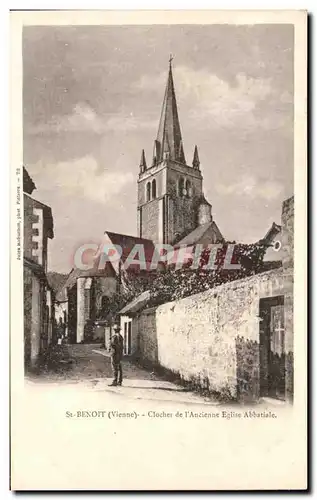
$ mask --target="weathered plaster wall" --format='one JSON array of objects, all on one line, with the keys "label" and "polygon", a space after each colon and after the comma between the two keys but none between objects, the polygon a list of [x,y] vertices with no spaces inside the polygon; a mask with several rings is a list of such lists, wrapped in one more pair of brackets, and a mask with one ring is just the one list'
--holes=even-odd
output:
[{"label": "weathered plaster wall", "polygon": [[259,299],[283,294],[282,269],[276,269],[250,278],[225,284],[213,289],[184,299],[159,306],[156,310],[143,311],[138,320],[140,357],[146,362],[156,363],[178,374],[186,381],[193,381],[199,386],[235,398],[239,396],[240,400],[256,400],[259,396]]},{"label": "weathered plaster wall", "polygon": [[158,354],[158,335],[156,321],[156,312],[155,308],[151,308],[143,311],[133,322],[135,326],[134,332],[138,332],[137,336],[139,341],[139,352],[144,363],[145,364],[153,365],[157,365],[159,361]]},{"label": "weathered plaster wall", "polygon": [[32,274],[31,270],[24,266],[24,357],[25,365],[26,369],[30,364],[31,352],[31,342],[32,320]]},{"label": "weathered plaster wall", "polygon": [[31,339],[30,366],[35,367],[37,363],[41,348],[41,336],[43,325],[43,291],[42,286],[39,280],[36,276],[32,276],[32,316]]}]

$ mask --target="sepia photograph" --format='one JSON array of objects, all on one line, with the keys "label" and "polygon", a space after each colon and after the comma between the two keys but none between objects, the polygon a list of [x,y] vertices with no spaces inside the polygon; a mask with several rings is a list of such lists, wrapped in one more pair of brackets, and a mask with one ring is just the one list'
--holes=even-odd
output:
[{"label": "sepia photograph", "polygon": [[[293,80],[294,30],[292,25],[253,26],[57,27],[26,27],[23,33],[24,191],[24,320],[26,369],[41,368],[47,377],[86,379],[102,385],[113,373],[113,384],[122,384],[121,360],[127,388],[134,380],[147,381],[156,368],[165,369],[181,382],[223,398],[256,401],[267,398],[291,401],[293,396],[293,189]],[[115,359],[120,359],[119,379]],[[150,367],[145,372],[138,364]]]},{"label": "sepia photograph", "polygon": [[[182,425],[205,426],[255,422],[283,427],[280,415],[292,414],[298,396],[296,380],[298,368],[295,335],[306,336],[306,331],[296,331],[294,318],[295,232],[305,225],[305,217],[295,224],[297,201],[304,199],[306,164],[299,164],[295,146],[295,77],[296,25],[293,21],[233,22],[192,22],[160,22],[133,21],[90,24],[82,14],[78,21],[57,23],[47,12],[47,22],[31,22],[21,25],[21,92],[23,137],[21,163],[13,166],[16,179],[16,261],[22,265],[23,385],[32,400],[39,394],[58,402],[66,426],[106,420],[119,430],[122,421],[148,426],[149,422],[182,420]],[[249,488],[243,480],[225,482],[217,475],[211,482],[203,471],[202,489]],[[283,475],[272,478],[272,484],[292,489],[291,464],[288,469],[289,484]],[[63,472],[65,478],[55,483],[81,488],[81,482]],[[96,483],[95,489],[121,488],[105,478]],[[163,472],[163,488],[174,488],[174,482]],[[296,167],[304,172],[301,185],[296,179]],[[301,13],[298,24],[305,26],[305,13]],[[262,478],[249,483],[263,487]],[[131,479],[126,489],[138,484]],[[72,396],[82,403],[70,404]],[[304,107],[299,118],[305,121]],[[38,488],[46,486],[39,478]],[[193,482],[197,488],[198,471]]]}]

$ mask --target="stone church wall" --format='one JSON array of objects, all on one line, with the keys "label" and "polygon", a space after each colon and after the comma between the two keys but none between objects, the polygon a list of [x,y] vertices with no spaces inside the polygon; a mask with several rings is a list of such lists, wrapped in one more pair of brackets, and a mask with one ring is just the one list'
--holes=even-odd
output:
[{"label": "stone church wall", "polygon": [[[167,192],[169,196],[168,221],[168,240],[171,244],[178,240],[186,234],[188,234],[197,227],[197,210],[198,200],[202,193],[202,181],[201,177],[190,176],[190,172],[194,174],[194,169],[182,168],[183,172],[180,172],[171,168],[168,170],[167,185]],[[190,197],[183,197],[179,195],[178,188],[178,184],[181,177],[190,181],[192,191]]]},{"label": "stone church wall", "polygon": [[142,212],[142,238],[150,239],[156,242],[159,240],[159,202],[162,201],[157,199],[152,201],[145,205],[141,208]]},{"label": "stone church wall", "polygon": [[258,399],[260,383],[259,364],[259,302],[261,298],[283,294],[283,282],[282,269],[278,268],[246,279],[225,284],[213,289],[184,299],[159,306],[155,311],[144,311],[138,319],[140,357],[145,364],[149,363],[156,364],[178,375],[185,381],[227,397],[237,398],[241,401],[253,401]]}]

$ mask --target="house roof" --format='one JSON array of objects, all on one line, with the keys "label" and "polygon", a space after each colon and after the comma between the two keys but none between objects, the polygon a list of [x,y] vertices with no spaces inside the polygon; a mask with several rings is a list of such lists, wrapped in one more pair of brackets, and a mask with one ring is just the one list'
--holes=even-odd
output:
[{"label": "house roof", "polygon": [[23,191],[28,194],[32,194],[33,190],[36,189],[36,186],[28,172],[24,166],[23,167]]},{"label": "house roof", "polygon": [[[66,282],[67,276],[67,275],[61,273],[55,272],[48,272],[47,275],[47,279],[50,286],[54,292],[54,293],[58,295],[60,290],[62,289],[65,282]],[[67,300],[67,298],[64,299]]]},{"label": "house roof", "polygon": [[219,235],[219,238],[223,240],[223,238],[215,222],[214,221],[210,221],[210,222],[201,225],[196,228],[190,233],[187,235],[175,245],[174,244],[174,248],[177,248],[181,246],[191,246],[199,243],[203,237],[209,229],[213,228],[218,235]]},{"label": "house roof", "polygon": [[129,303],[119,311],[119,314],[124,315],[134,314],[144,307],[150,299],[150,291],[148,290],[136,297]]}]

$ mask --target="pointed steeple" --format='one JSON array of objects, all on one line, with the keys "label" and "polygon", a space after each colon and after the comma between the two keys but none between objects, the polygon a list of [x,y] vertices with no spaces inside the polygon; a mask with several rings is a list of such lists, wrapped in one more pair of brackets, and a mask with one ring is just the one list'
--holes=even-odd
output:
[{"label": "pointed steeple", "polygon": [[200,165],[200,161],[199,158],[197,145],[195,145],[194,155],[193,158],[193,163],[192,161],[193,168],[198,169],[199,169]]},{"label": "pointed steeple", "polygon": [[156,163],[168,158],[185,164],[185,157],[182,142],[181,131],[179,122],[177,106],[174,86],[171,61],[172,61],[172,56],[169,61],[169,71],[162,109],[157,138],[155,142],[155,148],[153,162]]},{"label": "pointed steeple", "polygon": [[146,162],[144,149],[142,149],[140,164],[140,172],[143,173],[147,168]]}]

